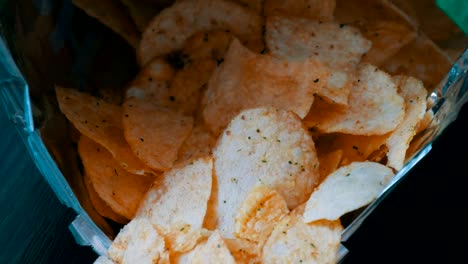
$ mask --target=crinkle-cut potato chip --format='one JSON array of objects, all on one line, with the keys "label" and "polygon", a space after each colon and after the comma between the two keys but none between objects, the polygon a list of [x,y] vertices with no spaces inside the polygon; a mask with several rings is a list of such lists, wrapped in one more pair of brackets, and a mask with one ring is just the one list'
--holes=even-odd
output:
[{"label": "crinkle-cut potato chip", "polygon": [[335,0],[265,0],[264,7],[264,14],[267,16],[271,16],[275,15],[300,17],[323,21],[332,21],[336,2]]},{"label": "crinkle-cut potato chip", "polygon": [[174,52],[182,49],[185,42],[189,37],[198,32],[219,29],[229,30],[247,46],[255,51],[261,51],[263,48],[262,33],[262,17],[254,11],[237,3],[226,0],[182,0],[176,2],[171,6],[165,9],[154,18],[147,27],[142,36],[137,52],[140,65],[144,65],[153,58],[168,55]]},{"label": "crinkle-cut potato chip", "polygon": [[341,167],[328,176],[314,191],[307,202],[303,216],[306,223],[322,219],[335,220],[347,213],[362,207],[373,201],[384,188],[394,175],[392,169],[386,166],[375,162],[365,161],[363,162],[353,162],[348,165]]},{"label": "crinkle-cut potato chip", "polygon": [[129,219],[126,218],[120,215],[113,211],[111,207],[101,198],[99,196],[94,189],[93,185],[90,178],[85,174],[83,175],[87,191],[92,204],[92,205],[97,212],[102,216],[112,220],[117,223],[124,224],[128,223]]},{"label": "crinkle-cut potato chip", "polygon": [[221,263],[232,264],[236,263],[232,255],[223,239],[218,230],[215,230],[211,235],[206,242],[203,242],[197,245],[190,254],[187,263],[198,264],[211,264],[209,263],[217,264]]},{"label": "crinkle-cut potato chip", "polygon": [[292,215],[279,222],[268,239],[263,248],[262,263],[268,264],[275,263],[281,264],[284,263],[337,263],[337,259],[343,228],[339,220],[332,221],[326,220],[322,220],[306,224],[301,217]]},{"label": "crinkle-cut potato chip", "polygon": [[125,170],[134,174],[143,175],[147,174],[154,175],[154,171],[144,164],[141,160],[136,157],[125,139],[121,122],[122,110],[120,106],[115,105],[108,103],[103,100],[85,93],[80,92],[70,88],[65,88],[57,86],[55,90],[60,110],[80,133],[90,138],[105,147]]},{"label": "crinkle-cut potato chip", "polygon": [[209,31],[204,31],[196,33],[186,40],[184,47],[181,52],[181,61],[204,59],[213,59],[219,62],[221,62],[225,54],[228,49],[230,44],[234,37],[232,33],[228,30],[211,30]]},{"label": "crinkle-cut potato chip", "polygon": [[73,4],[82,10],[90,16],[95,18],[125,39],[132,47],[137,48],[140,37],[139,33],[136,27],[131,19],[127,14],[125,9],[119,1],[115,0],[101,0],[97,1],[91,0],[72,0]]},{"label": "crinkle-cut potato chip", "polygon": [[263,6],[264,0],[236,0],[236,2],[238,2],[254,10],[259,13],[262,13],[263,9]]},{"label": "crinkle-cut potato chip", "polygon": [[299,204],[306,201],[315,186],[319,177],[318,162],[314,144],[306,129],[302,125],[298,116],[292,112],[273,108],[257,108],[243,111],[236,116],[221,135],[213,152],[215,163],[215,174],[218,188],[216,206],[217,227],[225,238],[233,238],[235,229],[235,217],[241,205],[253,188],[258,185],[263,185],[276,191],[283,196],[287,203],[289,208],[293,208]]},{"label": "crinkle-cut potato chip", "polygon": [[238,40],[233,40],[225,56],[224,61],[214,72],[210,79],[202,101],[204,121],[213,133],[217,135],[225,128],[234,116],[244,109],[260,107],[275,107],[279,109],[291,110],[302,118],[307,114],[314,99],[314,92],[318,90],[323,86],[324,80],[328,79],[329,73],[328,69],[318,62],[313,60],[293,61],[282,60],[268,55],[255,54],[242,45]]},{"label": "crinkle-cut potato chip", "polygon": [[115,262],[114,262],[106,256],[100,256],[92,263],[95,264],[115,264]]},{"label": "crinkle-cut potato chip", "polygon": [[358,29],[350,26],[341,25],[335,22],[322,22],[301,18],[290,18],[274,16],[267,18],[266,27],[266,44],[270,53],[274,56],[289,60],[300,60],[311,59],[318,60],[331,69],[331,75],[323,89],[317,90],[316,93],[335,103],[346,105],[350,91],[354,83],[353,77],[357,65],[360,61],[362,56],[371,48],[371,42],[362,36]]},{"label": "crinkle-cut potato chip", "polygon": [[244,239],[234,238],[232,239],[224,239],[227,246],[234,258],[237,264],[257,264],[261,263],[261,249],[257,243]]},{"label": "crinkle-cut potato chip", "polygon": [[216,139],[207,128],[204,127],[204,125],[197,122],[196,121],[189,137],[184,141],[178,152],[178,157],[175,164],[184,164],[193,160],[206,156],[211,155],[212,150],[216,143]]},{"label": "crinkle-cut potato chip", "polygon": [[154,228],[149,220],[144,218],[135,218],[122,228],[110,246],[107,253],[108,257],[117,264],[132,264],[136,263],[149,264],[163,264],[169,263],[169,253],[166,248],[164,238]]},{"label": "crinkle-cut potato chip", "polygon": [[417,35],[415,30],[407,25],[397,23],[393,21],[377,21],[376,23],[368,24],[361,27],[361,30],[364,36],[372,42],[372,48],[363,56],[362,61],[364,63],[369,63],[378,66],[395,54],[404,46],[413,40]]},{"label": "crinkle-cut potato chip", "polygon": [[83,164],[84,169],[87,176],[90,180],[94,189],[99,196],[113,211],[129,220],[133,218],[146,192],[153,181],[153,177],[132,174],[122,169],[109,152],[103,147],[85,136],[82,136],[78,143],[78,152]]},{"label": "crinkle-cut potato chip", "polygon": [[406,155],[406,152],[412,139],[416,133],[415,129],[417,125],[424,117],[426,110],[426,102],[427,92],[422,82],[415,78],[407,76],[395,76],[393,79],[399,88],[399,92],[405,100],[406,110],[405,116],[403,120],[395,130],[391,133],[386,142],[388,149],[387,157],[388,159],[387,165],[399,171],[403,167]]},{"label": "crinkle-cut potato chip", "polygon": [[[355,161],[364,161],[369,159],[370,155],[377,151],[384,145],[389,134],[366,136],[337,133],[332,133],[319,136],[315,141],[317,152],[319,156],[319,162],[322,155],[336,151],[342,151],[342,155],[338,165],[343,166]],[[319,166],[322,166],[321,161]]]},{"label": "crinkle-cut potato chip", "polygon": [[279,193],[263,185],[259,185],[252,189],[241,205],[235,217],[235,230],[234,235],[239,238],[247,239],[262,244],[268,237],[278,221],[289,213],[289,210],[285,200]]},{"label": "crinkle-cut potato chip", "polygon": [[170,169],[174,164],[179,149],[187,137],[189,136],[193,126],[193,118],[167,108],[159,106],[145,99],[133,98],[127,98],[124,103],[124,112],[122,122],[124,129],[124,136],[130,147],[137,157],[141,159],[147,166],[156,170],[163,171]]},{"label": "crinkle-cut potato chip", "polygon": [[341,149],[334,150],[327,153],[323,153],[323,155],[319,150],[318,145],[316,145],[318,155],[320,176],[321,181],[326,178],[329,174],[336,170],[340,165],[341,161],[343,157],[343,150]]},{"label": "crinkle-cut potato chip", "polygon": [[352,88],[349,98],[349,104],[340,108],[332,104],[328,104],[322,100],[315,100],[309,113],[303,122],[309,127],[316,127],[321,131],[325,133],[338,132],[359,135],[380,135],[393,131],[403,119],[405,112],[403,98],[398,94],[396,85],[392,80],[390,75],[369,64],[362,64],[359,69],[358,84]]},{"label": "crinkle-cut potato chip", "polygon": [[185,236],[190,239],[185,240],[174,237],[170,240],[180,243],[175,247],[185,249],[184,241],[191,243],[194,232],[201,230],[207,209],[207,203],[211,193],[212,185],[212,181],[213,161],[211,157],[205,157],[196,160],[182,167],[175,167],[165,173],[158,179],[154,182],[153,187],[149,190],[141,203],[137,213],[137,217],[144,217],[149,219],[153,225],[157,226],[161,233],[166,235],[171,233],[177,235],[175,231],[179,231],[178,235]]},{"label": "crinkle-cut potato chip", "polygon": [[143,32],[147,25],[155,15],[159,12],[161,7],[157,5],[153,4],[148,4],[147,2],[139,0],[120,0],[125,7],[126,7],[129,14],[138,30],[138,31]]},{"label": "crinkle-cut potato chip", "polygon": [[414,40],[401,49],[397,53],[382,64],[383,69],[394,75],[403,75],[415,77],[423,81],[425,87],[431,92],[445,76],[452,66],[452,59],[446,54],[433,42],[424,35],[419,34]]}]

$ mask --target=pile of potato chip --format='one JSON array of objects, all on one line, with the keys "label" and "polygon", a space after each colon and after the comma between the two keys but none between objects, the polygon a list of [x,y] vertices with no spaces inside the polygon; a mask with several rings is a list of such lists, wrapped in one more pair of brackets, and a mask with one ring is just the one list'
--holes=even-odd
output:
[{"label": "pile of potato chip", "polygon": [[[132,82],[125,86],[122,104],[64,87],[55,87],[60,110],[79,132],[78,152],[82,162],[87,189],[94,207],[102,216],[123,225],[105,256],[98,258],[95,263],[337,263],[342,229],[341,216],[372,203],[405,162],[410,141],[432,120],[426,112],[428,91],[435,82],[433,65],[450,64],[446,56],[434,47],[432,53],[423,55],[434,59],[434,64],[407,65],[405,47],[431,42],[416,31],[403,14],[387,1],[303,0],[280,1],[182,0],[157,6],[149,1],[123,1],[117,4],[127,6],[130,15],[123,21],[112,15],[118,1],[85,1],[73,0],[75,4],[117,32],[133,46],[141,68]],[[129,25],[140,30],[133,33]]]}]

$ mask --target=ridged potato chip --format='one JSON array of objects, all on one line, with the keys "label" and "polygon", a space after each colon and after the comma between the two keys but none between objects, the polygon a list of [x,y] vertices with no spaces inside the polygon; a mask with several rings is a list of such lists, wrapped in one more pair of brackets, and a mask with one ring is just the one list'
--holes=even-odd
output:
[{"label": "ridged potato chip", "polygon": [[306,224],[300,216],[291,215],[279,222],[268,239],[263,248],[262,263],[268,264],[273,263],[337,263],[338,250],[340,245],[341,235],[343,228],[339,220],[332,221],[326,220],[322,220]]},{"label": "ridged potato chip", "polygon": [[103,147],[85,136],[82,136],[78,143],[78,151],[85,171],[87,176],[91,182],[94,189],[99,196],[113,211],[129,220],[133,219],[134,216],[144,196],[153,181],[153,177],[132,174],[122,169],[109,152]]},{"label": "ridged potato chip", "polygon": [[140,175],[149,174],[155,174],[155,172],[147,166],[139,159],[136,157],[125,139],[121,123],[122,111],[120,106],[108,103],[103,100],[85,93],[80,92],[70,88],[65,88],[57,86],[55,90],[60,109],[71,123],[83,134],[105,147],[123,168],[129,172]]},{"label": "ridged potato chip", "polygon": [[304,119],[306,126],[311,127],[315,127],[319,130],[324,133],[338,132],[356,135],[381,135],[390,132],[396,128],[403,119],[405,112],[403,98],[398,94],[396,86],[392,80],[390,75],[369,64],[362,64],[359,69],[358,84],[352,88],[349,98],[349,104],[345,106],[338,106],[328,103],[323,100],[315,100],[309,113]]},{"label": "ridged potato chip", "polygon": [[255,54],[242,45],[239,41],[233,40],[224,58],[224,62],[217,68],[211,77],[204,95],[202,103],[204,121],[214,134],[218,134],[227,126],[231,119],[244,109],[259,107],[273,107],[293,111],[301,117],[305,116],[309,110],[314,98],[313,93],[321,88],[329,75],[328,69],[318,62],[310,60],[298,61],[289,61],[278,59],[268,55]]},{"label": "ridged potato chip", "polygon": [[242,40],[245,45],[256,51],[263,50],[262,35],[262,17],[254,11],[237,3],[226,0],[182,0],[175,3],[161,12],[152,20],[143,33],[137,52],[140,65],[144,65],[152,59],[156,57],[165,56],[182,49],[185,42],[189,37],[198,32],[219,29],[229,30],[237,37]]},{"label": "ridged potato chip", "polygon": [[319,178],[318,163],[314,143],[303,126],[298,116],[292,112],[273,108],[257,108],[243,111],[236,116],[220,136],[213,152],[217,185],[216,216],[217,227],[225,238],[233,238],[235,229],[235,217],[237,211],[252,189],[259,184],[275,190],[284,197],[289,208],[293,208],[306,200],[316,185]]},{"label": "ridged potato chip", "polygon": [[267,16],[279,15],[282,16],[291,16],[308,18],[310,19],[324,21],[332,21],[336,3],[335,4],[335,0],[265,0],[264,7],[264,14]]},{"label": "ridged potato chip", "polygon": [[144,263],[169,264],[169,253],[166,248],[164,239],[151,224],[151,222],[144,218],[135,218],[122,228],[112,243],[107,253],[108,257],[117,264],[123,264]]},{"label": "ridged potato chip", "polygon": [[346,213],[362,207],[373,201],[384,188],[394,175],[392,169],[386,166],[375,162],[366,161],[362,162],[354,162],[340,168],[329,174],[326,178],[314,191],[307,202],[303,216],[306,224],[320,219],[336,220]]}]

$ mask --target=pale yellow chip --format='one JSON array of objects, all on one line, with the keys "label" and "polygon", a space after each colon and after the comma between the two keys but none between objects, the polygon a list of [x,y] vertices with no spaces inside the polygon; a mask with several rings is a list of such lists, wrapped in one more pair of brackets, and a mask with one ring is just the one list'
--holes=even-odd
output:
[{"label": "pale yellow chip", "polygon": [[268,264],[273,263],[338,263],[337,259],[343,228],[339,220],[334,221],[322,220],[307,224],[300,217],[292,215],[283,219],[275,228],[263,248],[263,252],[262,263]]},{"label": "pale yellow chip", "polygon": [[152,177],[133,174],[129,173],[120,167],[118,163],[113,158],[111,154],[103,147],[85,136],[82,136],[78,143],[78,151],[85,171],[87,176],[91,182],[94,189],[99,196],[113,211],[129,220],[133,218],[146,192],[153,181]]},{"label": "pale yellow chip", "polygon": [[158,106],[147,100],[136,98],[127,98],[124,103],[124,111],[122,123],[124,127],[124,132],[125,138],[135,155],[143,161],[148,166],[156,170],[164,171],[170,169],[177,158],[177,154],[179,149],[185,140],[190,134],[193,124],[193,118],[163,107]]},{"label": "pale yellow chip", "polygon": [[264,7],[264,14],[267,16],[277,15],[284,16],[292,16],[308,18],[310,19],[324,21],[329,21],[333,20],[333,15],[336,3],[335,4],[335,0],[265,0]]},{"label": "pale yellow chip", "polygon": [[307,202],[303,216],[306,223],[322,219],[335,220],[347,213],[362,207],[370,203],[377,197],[394,175],[392,169],[386,166],[375,162],[365,161],[363,162],[353,162],[348,165],[341,167],[329,175],[314,191]]},{"label": "pale yellow chip", "polygon": [[221,263],[232,264],[236,263],[233,257],[220,234],[219,231],[215,230],[208,239],[207,241],[200,244],[196,246],[190,254],[189,261],[186,263],[199,264],[216,264]]},{"label": "pale yellow chip", "polygon": [[166,248],[164,239],[151,224],[151,222],[144,218],[135,218],[122,228],[112,243],[107,253],[109,258],[117,264],[152,263],[158,264],[169,263],[169,253]]},{"label": "pale yellow chip", "polygon": [[105,147],[124,169],[132,173],[141,175],[148,174],[154,174],[154,172],[139,159],[135,156],[130,147],[125,139],[121,124],[122,110],[120,106],[115,105],[108,103],[103,100],[70,88],[56,87],[56,94],[60,109],[78,131]]},{"label": "pale yellow chip", "polygon": [[140,64],[144,65],[153,58],[170,54],[175,51],[181,50],[185,42],[189,37],[198,32],[219,29],[229,30],[244,43],[254,51],[259,51],[263,49],[262,36],[262,18],[257,12],[234,2],[226,0],[186,0],[182,1],[178,1],[158,14],[149,24],[143,34],[137,53]]},{"label": "pale yellow chip", "polygon": [[[193,244],[193,239],[202,228],[207,208],[207,203],[211,193],[213,162],[210,157],[204,157],[196,160],[182,167],[174,168],[166,172],[154,183],[152,188],[147,193],[138,209],[137,216],[147,218],[165,235],[172,234],[172,240],[177,242],[172,245],[174,250],[185,250]],[[183,238],[178,238],[174,236],[180,236]]]},{"label": "pale yellow chip", "polygon": [[406,107],[406,111],[404,119],[388,138],[386,142],[388,149],[387,157],[388,159],[387,165],[399,171],[404,165],[407,150],[412,139],[416,133],[416,128],[419,123],[424,117],[426,110],[426,102],[427,92],[422,82],[416,78],[405,76],[397,76],[392,78],[399,87],[399,92],[404,98]]},{"label": "pale yellow chip", "polygon": [[235,229],[235,218],[237,211],[252,189],[258,185],[264,185],[276,191],[283,196],[287,203],[289,208],[293,208],[299,204],[306,201],[319,179],[318,162],[314,143],[296,114],[288,111],[271,108],[258,108],[243,111],[236,116],[220,137],[213,153],[215,160],[215,172],[217,183],[216,218],[217,226],[224,238],[233,238]]},{"label": "pale yellow chip", "polygon": [[234,238],[232,239],[224,239],[227,246],[234,258],[237,264],[256,264],[261,263],[261,249],[257,243],[244,239]]},{"label": "pale yellow chip", "polygon": [[323,88],[315,91],[318,94],[336,103],[346,105],[348,102],[348,96],[354,83],[354,71],[361,58],[371,47],[371,42],[363,37],[359,30],[353,27],[341,25],[335,22],[322,22],[299,18],[288,18],[275,16],[267,18],[266,29],[266,44],[270,53],[274,56],[289,60],[300,60],[313,59],[319,61],[331,69],[331,75]]},{"label": "pale yellow chip", "polygon": [[309,127],[316,127],[321,131],[326,133],[337,132],[346,133],[356,135],[381,135],[390,132],[395,129],[403,119],[405,112],[404,102],[402,97],[398,94],[396,85],[392,80],[390,75],[369,64],[363,64],[359,70],[358,84],[352,88],[349,98],[349,104],[340,108],[335,105],[326,103],[319,100],[315,101],[308,115],[304,120],[305,124]]},{"label": "pale yellow chip", "polygon": [[301,117],[305,116],[309,110],[314,98],[313,94],[323,86],[324,80],[328,79],[329,73],[328,69],[318,62],[310,60],[296,61],[286,61],[267,55],[255,54],[242,45],[239,41],[234,40],[231,44],[222,64],[215,71],[210,80],[202,102],[204,120],[208,126],[215,134],[219,134],[237,114],[244,109],[259,107],[275,107],[279,109],[291,110]]},{"label": "pale yellow chip", "polygon": [[285,200],[279,193],[263,185],[260,185],[251,190],[251,191],[241,205],[235,217],[235,230],[234,235],[239,238],[250,240],[262,244],[268,237],[278,221],[288,214],[289,210]]},{"label": "pale yellow chip", "polygon": [[368,63],[379,66],[380,65],[389,58],[395,54],[403,47],[414,39],[417,35],[415,30],[407,25],[398,23],[393,21],[376,21],[378,22],[365,25],[361,29],[365,37],[372,42],[372,47],[364,56],[362,60],[364,63]]},{"label": "pale yellow chip", "polygon": [[127,14],[125,9],[124,9],[119,1],[115,0],[101,0],[97,1],[91,0],[72,0],[73,4],[78,7],[84,11],[90,16],[95,18],[115,32],[124,38],[132,47],[136,48],[140,39],[139,33],[136,27],[133,22]]}]

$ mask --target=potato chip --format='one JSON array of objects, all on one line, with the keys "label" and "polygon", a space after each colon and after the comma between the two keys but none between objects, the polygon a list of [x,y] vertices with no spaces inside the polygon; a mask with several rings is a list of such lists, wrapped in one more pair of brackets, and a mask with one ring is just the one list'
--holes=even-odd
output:
[{"label": "potato chip", "polygon": [[238,0],[236,1],[254,10],[260,14],[263,10],[263,4],[264,0]]},{"label": "potato chip", "polygon": [[304,214],[304,221],[307,223],[322,219],[335,220],[347,213],[362,207],[368,204],[374,200],[394,175],[393,170],[386,166],[375,162],[365,161],[363,162],[353,162],[336,170],[325,179],[312,194],[307,202]]},{"label": "potato chip", "polygon": [[148,4],[144,1],[138,0],[120,0],[127,9],[129,14],[131,17],[139,32],[143,32],[146,27],[153,17],[160,11],[161,7],[153,4]]},{"label": "potato chip", "polygon": [[146,192],[149,188],[153,180],[152,177],[143,176],[129,173],[121,168],[105,148],[83,135],[78,144],[78,151],[82,161],[84,169],[91,182],[94,189],[99,196],[113,211],[129,220],[133,218]]},{"label": "potato chip", "polygon": [[397,88],[389,75],[376,67],[369,64],[363,64],[359,70],[359,75],[358,84],[352,88],[349,98],[349,104],[341,108],[316,99],[304,122],[309,127],[316,127],[321,131],[326,133],[337,132],[359,135],[381,135],[392,131],[402,120],[405,112],[403,99],[397,92]]},{"label": "potato chip", "polygon": [[268,239],[263,249],[262,263],[268,264],[273,263],[338,263],[338,251],[340,246],[341,236],[343,228],[339,220],[334,221],[322,220],[306,224],[301,217],[294,216],[290,216],[285,218],[277,225]]},{"label": "potato chip", "polygon": [[243,111],[235,117],[219,138],[213,153],[215,160],[215,172],[218,188],[216,205],[217,219],[217,226],[224,238],[232,238],[235,230],[235,215],[243,202],[254,187],[258,185],[263,185],[276,191],[284,197],[289,208],[293,208],[306,200],[319,179],[318,162],[313,141],[302,125],[297,115],[289,111],[279,110],[272,108],[258,108]]},{"label": "potato chip", "polygon": [[227,0],[185,0],[178,1],[158,14],[150,23],[144,32],[138,48],[137,53],[140,65],[144,65],[153,58],[167,55],[175,51],[181,50],[185,42],[189,37],[198,32],[219,29],[229,30],[237,37],[242,40],[245,45],[255,51],[259,51],[263,49],[262,35],[262,20],[261,16],[251,9]]},{"label": "potato chip", "polygon": [[92,263],[95,264],[115,264],[114,262],[107,257],[105,256],[100,256]]},{"label": "potato chip", "polygon": [[415,30],[406,25],[397,23],[392,21],[378,21],[375,23],[369,24],[360,28],[366,38],[372,42],[372,48],[363,56],[362,62],[379,66],[380,65],[389,58],[395,54],[403,47],[414,39],[417,35]]},{"label": "potato chip", "polygon": [[335,4],[335,0],[265,0],[264,9],[264,14],[267,16],[279,15],[282,16],[291,16],[302,17],[316,20],[325,21],[329,21],[333,20],[333,15],[336,3]]},{"label": "potato chip", "polygon": [[211,155],[212,150],[216,143],[216,139],[203,125],[199,123],[195,123],[190,135],[184,142],[180,148],[178,152],[178,157],[175,164],[184,164],[193,160],[206,156]]},{"label": "potato chip", "polygon": [[235,217],[235,230],[234,235],[239,238],[247,239],[259,243],[263,243],[269,235],[279,220],[288,214],[289,210],[285,200],[279,193],[263,185],[259,185],[250,191],[246,198],[241,205]]},{"label": "potato chip", "polygon": [[286,61],[267,55],[255,54],[246,48],[235,39],[231,44],[222,64],[215,71],[211,77],[202,102],[204,121],[214,134],[218,134],[227,126],[231,119],[241,111],[248,108],[263,107],[274,107],[293,111],[301,117],[305,116],[309,110],[314,98],[313,93],[322,86],[323,80],[327,79],[329,75],[328,69],[316,61],[309,60],[299,61]]},{"label": "potato chip", "polygon": [[56,87],[56,94],[60,109],[71,123],[83,134],[105,147],[125,170],[138,175],[151,174],[155,174],[155,172],[147,166],[139,159],[134,155],[124,136],[121,123],[122,110],[120,106],[110,104],[100,99],[84,93],[74,90],[70,88]]},{"label": "potato chip", "polygon": [[189,38],[187,40],[181,52],[181,60],[184,61],[190,60],[188,61],[211,59],[215,60],[220,63],[222,62],[224,55],[228,49],[230,44],[234,37],[230,31],[226,30],[212,30],[210,31],[206,31],[198,32],[194,34]]},{"label": "potato chip", "polygon": [[156,263],[158,264],[169,263],[169,254],[166,249],[164,239],[153,227],[150,221],[145,218],[135,218],[122,228],[108,250],[108,257],[113,261],[118,264],[149,263]]},{"label": "potato chip", "polygon": [[[156,181],[153,186],[147,193],[138,210],[137,216],[148,218],[161,232],[165,236],[170,234],[179,235],[183,238],[172,237],[171,241],[179,241],[171,246],[175,249],[185,250],[187,246],[193,243],[193,239],[202,228],[207,208],[207,202],[211,194],[213,162],[211,157],[204,157],[182,167],[174,168],[164,173],[161,178]],[[183,240],[184,236],[188,240]]]},{"label": "potato chip", "polygon": [[212,264],[225,263],[227,264],[232,263],[232,264],[236,263],[219,232],[216,229],[212,234],[207,241],[197,245],[191,254],[189,263],[196,264],[207,264],[214,263]]},{"label": "potato chip", "polygon": [[193,125],[193,118],[154,104],[150,101],[137,98],[126,98],[124,105],[123,123],[125,138],[135,155],[143,161],[148,166],[156,170],[164,171],[170,169],[173,165],[177,157],[178,150],[189,135]]},{"label": "potato chip", "polygon": [[116,222],[122,224],[126,224],[130,220],[120,215],[113,211],[111,207],[103,200],[101,199],[94,189],[93,185],[90,178],[85,174],[84,176],[84,180],[86,185],[86,189],[89,195],[89,199],[90,199],[92,204],[95,209],[100,215],[112,220]]},{"label": "potato chip", "polygon": [[323,89],[317,90],[316,93],[336,103],[346,105],[348,101],[348,96],[352,87],[354,71],[361,58],[371,47],[371,42],[364,38],[357,28],[341,25],[335,22],[322,22],[299,18],[268,17],[266,25],[266,44],[270,53],[277,57],[290,60],[303,60],[310,58],[317,60],[321,62],[332,70],[331,75]]},{"label": "potato chip", "polygon": [[412,139],[416,133],[415,129],[417,125],[424,117],[426,110],[426,102],[427,92],[422,82],[416,78],[405,76],[395,76],[393,79],[399,88],[399,92],[404,98],[406,107],[406,111],[404,119],[388,138],[386,142],[388,149],[387,158],[388,156],[388,161],[387,165],[398,171],[403,167],[406,155],[406,152]]},{"label": "potato chip", "polygon": [[234,258],[237,264],[257,264],[261,263],[261,257],[260,259],[261,253],[258,244],[245,239],[234,238],[232,239],[224,239],[227,246]]},{"label": "potato chip", "polygon": [[130,18],[127,14],[125,9],[118,0],[102,0],[98,1],[90,0],[72,0],[73,4],[78,7],[84,11],[90,16],[95,18],[121,36],[133,47],[136,48],[138,44],[140,37],[138,31]]},{"label": "potato chip", "polygon": [[325,179],[328,175],[337,169],[340,165],[341,161],[343,157],[343,151],[342,149],[338,149],[327,153],[321,154],[317,145],[318,158],[319,162],[319,168],[320,176],[321,180]]}]

